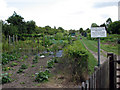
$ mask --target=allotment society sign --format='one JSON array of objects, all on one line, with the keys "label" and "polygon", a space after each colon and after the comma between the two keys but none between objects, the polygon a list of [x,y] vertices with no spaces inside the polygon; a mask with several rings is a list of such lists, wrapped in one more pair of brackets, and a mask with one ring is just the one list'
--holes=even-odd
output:
[{"label": "allotment society sign", "polygon": [[107,33],[106,32],[105,27],[92,27],[91,30],[91,37],[95,38],[100,37],[107,37]]}]

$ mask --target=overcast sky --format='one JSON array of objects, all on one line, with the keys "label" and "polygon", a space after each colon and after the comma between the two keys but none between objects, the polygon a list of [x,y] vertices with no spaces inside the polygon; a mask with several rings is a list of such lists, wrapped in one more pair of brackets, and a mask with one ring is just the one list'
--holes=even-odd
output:
[{"label": "overcast sky", "polygon": [[52,27],[56,26],[57,27],[62,27],[67,30],[72,29],[77,29],[81,28],[81,27],[85,29],[90,27],[92,23],[96,23],[99,25],[103,23],[110,17],[112,20],[113,21],[117,21],[118,19],[118,1],[120,0],[0,0],[0,19],[5,20],[10,16],[12,15],[14,11],[17,11],[15,12],[23,17],[24,17],[25,21],[35,20],[37,26],[39,26],[43,27],[47,25],[51,26]]}]

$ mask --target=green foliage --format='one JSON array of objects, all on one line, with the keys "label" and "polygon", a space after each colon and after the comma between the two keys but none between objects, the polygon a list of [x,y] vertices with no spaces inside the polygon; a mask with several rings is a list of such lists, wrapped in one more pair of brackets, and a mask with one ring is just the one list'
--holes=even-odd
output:
[{"label": "green foliage", "polygon": [[64,56],[68,58],[70,60],[68,61],[71,66],[71,68],[70,68],[73,75],[74,80],[80,81],[78,80],[84,81],[85,80],[84,73],[87,73],[88,67],[88,54],[87,50],[83,47],[80,41],[76,41],[71,45],[67,46],[64,50]]},{"label": "green foliage", "polygon": [[2,63],[3,65],[7,64],[11,61],[17,60],[17,57],[13,55],[8,55],[10,54],[3,53],[2,56]]},{"label": "green foliage", "polygon": [[35,74],[36,78],[35,76],[35,81],[38,82],[43,82],[48,81],[49,75],[50,77],[50,72],[48,68],[47,70],[43,71],[45,72],[41,71],[40,72]]},{"label": "green foliage", "polygon": [[83,32],[83,28],[80,28],[79,31],[81,34]]},{"label": "green foliage", "polygon": [[92,23],[91,26],[92,27],[99,27],[96,23]]},{"label": "green foliage", "polygon": [[113,34],[120,34],[120,21],[116,21],[108,25],[108,31]]},{"label": "green foliage", "polygon": [[19,73],[23,73],[25,68],[26,69],[29,67],[25,64],[22,64],[18,71],[16,72]]},{"label": "green foliage", "polygon": [[28,68],[26,64],[22,64],[20,68],[23,69],[27,69]]},{"label": "green foliage", "polygon": [[56,39],[54,40],[62,40],[63,38],[63,33],[57,33],[54,38]]},{"label": "green foliage", "polygon": [[58,59],[59,58],[55,57],[52,59],[54,62],[54,63],[58,63]]},{"label": "green foliage", "polygon": [[38,63],[38,57],[37,54],[33,60],[33,64]]},{"label": "green foliage", "polygon": [[9,67],[4,67],[3,66],[2,71],[7,71],[12,69]]},{"label": "green foliage", "polygon": [[22,69],[20,69],[16,72],[19,73],[23,73],[24,70]]},{"label": "green foliage", "polygon": [[12,62],[11,66],[10,64],[11,67],[19,65],[17,64],[19,63]]},{"label": "green foliage", "polygon": [[54,64],[54,60],[52,59],[48,61],[47,62],[47,68],[53,68]]},{"label": "green foliage", "polygon": [[[10,78],[10,74],[6,73],[2,74],[1,73],[0,80],[0,85],[2,83],[3,84],[11,82],[13,80]],[[1,81],[2,81],[2,82],[1,83]]]}]

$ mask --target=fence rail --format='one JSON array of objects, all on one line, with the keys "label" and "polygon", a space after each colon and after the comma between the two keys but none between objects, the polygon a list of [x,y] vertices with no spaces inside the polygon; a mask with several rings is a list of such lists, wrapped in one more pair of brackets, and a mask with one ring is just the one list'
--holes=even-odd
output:
[{"label": "fence rail", "polygon": [[90,90],[88,89],[97,90],[101,88],[106,88],[110,90],[115,90],[116,88],[120,88],[119,84],[120,84],[119,78],[120,80],[120,74],[116,72],[120,70],[120,69],[119,65],[117,67],[117,63],[118,64],[120,64],[120,60],[117,60],[117,56],[116,55],[112,53],[108,53],[107,55],[108,59],[101,65],[100,66],[100,67],[95,66],[94,71],[94,73],[90,76],[88,80],[85,81],[87,82],[82,82],[82,86],[80,87],[84,90]]}]

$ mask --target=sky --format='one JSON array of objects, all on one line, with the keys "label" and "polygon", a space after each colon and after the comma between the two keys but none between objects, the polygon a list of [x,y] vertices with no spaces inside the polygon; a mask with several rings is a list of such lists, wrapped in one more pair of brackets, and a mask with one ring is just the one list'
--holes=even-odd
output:
[{"label": "sky", "polygon": [[37,26],[43,27],[48,25],[52,27],[53,28],[54,26],[58,27],[62,27],[66,30],[68,30],[73,29],[78,30],[82,27],[84,29],[90,28],[92,23],[96,23],[99,25],[100,25],[106,22],[106,21],[109,17],[113,20],[111,21],[117,21],[118,19],[118,3],[120,0],[0,0],[0,20],[5,20],[12,16],[12,15],[15,10],[17,14],[22,16],[25,20],[25,21],[29,21],[31,20],[35,21]]}]

